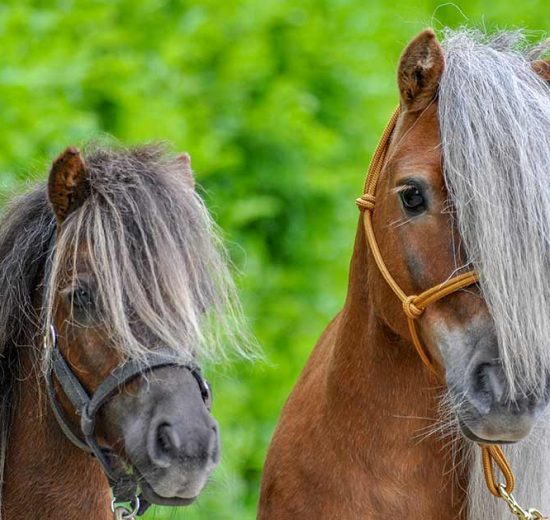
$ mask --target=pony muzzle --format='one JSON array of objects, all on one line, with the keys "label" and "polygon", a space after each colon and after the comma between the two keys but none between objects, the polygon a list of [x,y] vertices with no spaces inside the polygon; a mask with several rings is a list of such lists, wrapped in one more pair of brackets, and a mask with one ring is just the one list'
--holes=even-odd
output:
[{"label": "pony muzzle", "polygon": [[476,362],[476,355],[467,370],[465,399],[458,411],[459,424],[464,435],[474,442],[501,444],[518,442],[527,437],[548,405],[548,390],[541,397],[527,392],[515,397],[510,397],[509,385],[502,366],[498,361],[490,362]]},{"label": "pony muzzle", "polygon": [[131,392],[114,399],[109,415],[117,424],[112,426],[122,433],[125,452],[128,460],[138,474],[143,495],[150,502],[163,505],[187,505],[198,496],[219,461],[220,449],[218,426],[210,411],[193,373],[180,367],[163,367],[152,373],[147,381],[141,382],[136,392]]}]

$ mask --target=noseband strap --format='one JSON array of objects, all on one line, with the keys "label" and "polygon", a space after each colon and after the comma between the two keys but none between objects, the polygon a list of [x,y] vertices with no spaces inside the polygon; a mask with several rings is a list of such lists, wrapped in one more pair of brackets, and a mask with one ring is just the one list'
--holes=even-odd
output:
[{"label": "noseband strap", "polygon": [[[362,213],[363,223],[367,243],[379,271],[393,292],[402,303],[403,312],[406,316],[411,337],[414,346],[423,363],[438,377],[442,378],[441,374],[434,364],[431,356],[423,344],[418,333],[416,323],[428,306],[457,291],[477,283],[478,279],[477,273],[473,271],[462,273],[426,290],[418,295],[407,295],[390,273],[385,263],[377,242],[372,221],[372,214],[376,206],[376,189],[379,178],[386,164],[387,153],[396,125],[400,112],[399,106],[392,115],[381,137],[370,163],[364,187],[364,194],[355,201]],[[495,496],[504,498],[503,490],[508,497],[515,487],[514,476],[509,464],[500,446],[496,445],[480,445],[482,452],[482,457],[485,477],[488,489]],[[494,470],[495,464],[505,478],[505,485],[496,483],[496,476]]]},{"label": "noseband strap", "polygon": [[[159,349],[148,353],[140,359],[130,360],[115,368],[112,373],[103,380],[93,394],[90,396],[61,353],[57,344],[57,334],[52,325],[49,336],[45,338],[45,348],[51,348],[49,369],[46,384],[51,407],[59,425],[66,437],[77,447],[94,455],[102,467],[113,490],[114,502],[133,502],[137,497],[139,506],[138,514],[143,514],[150,504],[141,496],[137,495],[139,486],[135,476],[128,474],[120,464],[116,455],[112,449],[99,444],[96,438],[96,417],[100,409],[127,384],[136,378],[152,372],[156,369],[169,366],[181,367],[189,370],[197,382],[202,396],[205,402],[210,395],[210,389],[197,366],[179,361],[169,349]],[[80,419],[79,432],[67,416],[57,398],[54,382],[55,378]]]}]

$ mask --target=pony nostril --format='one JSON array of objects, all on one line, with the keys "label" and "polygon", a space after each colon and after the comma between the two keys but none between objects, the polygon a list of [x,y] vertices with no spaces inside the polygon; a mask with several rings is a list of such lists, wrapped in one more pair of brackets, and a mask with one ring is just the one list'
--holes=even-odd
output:
[{"label": "pony nostril", "polygon": [[176,430],[171,424],[165,422],[158,425],[151,435],[149,445],[149,454],[151,459],[157,466],[164,467],[168,467],[177,456],[181,445],[181,440]]},{"label": "pony nostril", "polygon": [[469,393],[472,402],[481,414],[488,413],[492,403],[492,397],[488,378],[485,369],[488,365],[484,364],[480,364],[474,371],[471,378],[471,389]]},{"label": "pony nostril", "polygon": [[179,449],[180,445],[180,440],[178,435],[176,431],[172,426],[167,423],[163,423],[158,427],[157,432],[157,444],[160,450],[165,453],[173,455]]},{"label": "pony nostril", "polygon": [[487,393],[489,389],[488,380],[485,370],[485,368],[489,365],[485,364],[480,364],[475,370],[473,374],[472,381],[472,387],[473,391],[477,394]]},{"label": "pony nostril", "polygon": [[547,374],[546,379],[546,383],[544,392],[543,396],[543,400],[546,404],[547,403],[550,401],[550,374]]},{"label": "pony nostril", "polygon": [[471,376],[469,396],[472,403],[483,416],[488,413],[494,403],[499,402],[504,398],[504,384],[502,370],[498,365],[487,363],[481,363],[472,372]]}]

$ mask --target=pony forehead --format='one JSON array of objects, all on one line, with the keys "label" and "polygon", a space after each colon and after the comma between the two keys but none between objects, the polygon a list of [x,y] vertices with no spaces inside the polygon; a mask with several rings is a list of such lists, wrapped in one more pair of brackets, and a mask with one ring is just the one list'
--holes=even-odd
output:
[{"label": "pony forehead", "polygon": [[94,145],[88,146],[84,151],[84,158],[90,186],[92,194],[101,195],[121,201],[141,198],[140,202],[150,205],[152,196],[157,203],[159,197],[170,199],[171,203],[177,202],[180,198],[191,198],[195,187],[189,182],[190,170],[177,155],[170,153],[164,144],[155,144],[131,148],[118,148],[114,149],[104,148]]},{"label": "pony forehead", "polygon": [[83,155],[86,161],[86,165],[89,170],[102,173],[114,177],[120,177],[120,180],[125,180],[124,175],[136,172],[154,172],[160,166],[162,171],[167,165],[171,165],[179,169],[184,169],[184,165],[178,155],[170,153],[168,147],[163,143],[156,143],[127,148],[123,147],[111,147],[96,143],[89,143],[84,149]]}]

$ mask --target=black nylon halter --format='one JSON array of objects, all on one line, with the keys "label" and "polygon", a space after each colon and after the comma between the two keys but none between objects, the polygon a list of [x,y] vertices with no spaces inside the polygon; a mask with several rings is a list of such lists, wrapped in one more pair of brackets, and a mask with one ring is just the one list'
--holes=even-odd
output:
[{"label": "black nylon halter", "polygon": [[[106,475],[113,494],[112,510],[117,502],[131,502],[134,509],[126,518],[132,518],[136,515],[142,515],[151,504],[141,495],[139,484],[135,476],[126,471],[115,452],[109,447],[99,445],[95,436],[96,416],[98,412],[107,401],[120,391],[123,386],[132,380],[160,368],[170,366],[180,367],[189,370],[197,382],[204,402],[210,411],[212,395],[210,386],[202,376],[200,368],[196,365],[180,361],[169,348],[161,348],[148,353],[140,359],[129,360],[115,368],[100,384],[91,397],[82,385],[59,350],[56,331],[53,324],[44,338],[44,349],[51,349],[50,362],[46,377],[46,386],[51,408],[60,427],[67,439],[78,448],[89,453],[97,459]],[[80,431],[76,431],[72,421],[67,416],[57,398],[54,383],[54,376],[73,407],[76,415],[80,417]],[[56,240],[57,228],[53,226],[49,240],[50,245],[44,271],[44,288],[48,285],[51,271],[52,253]]]},{"label": "black nylon halter", "polygon": [[[113,493],[113,504],[117,502],[131,502],[138,505],[137,515],[143,514],[150,505],[144,497],[138,493],[139,485],[135,477],[127,472],[121,465],[117,456],[111,448],[99,445],[95,434],[96,416],[101,407],[126,384],[138,377],[162,367],[175,366],[189,370],[197,382],[203,398],[208,407],[211,398],[210,387],[203,378],[198,366],[178,361],[170,349],[158,349],[149,353],[142,359],[128,361],[114,369],[112,373],[105,378],[90,397],[58,349],[56,329],[52,326],[45,340],[45,348],[51,348],[50,366],[46,381],[47,390],[52,410],[64,434],[76,447],[90,453],[96,457],[107,477]],[[80,431],[76,432],[73,424],[63,410],[57,399],[54,384],[54,376],[80,419]]]}]

